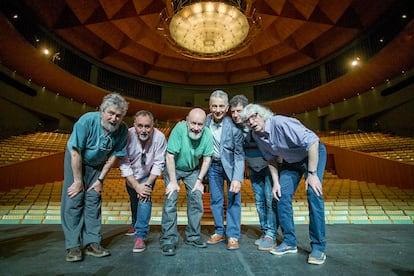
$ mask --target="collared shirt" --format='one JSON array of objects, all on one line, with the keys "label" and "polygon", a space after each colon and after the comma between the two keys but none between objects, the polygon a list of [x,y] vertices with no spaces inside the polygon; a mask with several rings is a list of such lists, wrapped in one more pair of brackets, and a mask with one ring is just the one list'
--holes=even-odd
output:
[{"label": "collared shirt", "polygon": [[83,163],[90,166],[102,166],[111,155],[118,157],[126,155],[127,134],[128,130],[127,125],[123,122],[119,125],[118,129],[113,132],[107,133],[105,135],[101,122],[101,112],[88,112],[81,116],[78,121],[74,125],[73,130],[67,144],[67,149],[70,151],[73,147],[81,152]]},{"label": "collared shirt", "polygon": [[218,160],[221,158],[220,153],[220,144],[222,132],[222,122],[218,123],[215,123],[214,120],[212,120],[210,125],[210,129],[213,136],[214,150],[213,155],[213,159]]},{"label": "collared shirt", "polygon": [[[167,144],[165,136],[162,132],[155,128],[151,137],[146,141],[144,149],[134,127],[128,129],[127,155],[119,160],[119,166],[122,176],[125,177],[132,175],[139,181],[151,174],[158,176],[163,172],[165,165],[165,156]],[[143,160],[143,154],[145,154],[145,158]]]},{"label": "collared shirt", "polygon": [[271,160],[279,156],[289,163],[293,163],[301,161],[308,156],[308,150],[315,142],[319,141],[319,137],[312,131],[307,128],[297,119],[279,115],[275,115],[266,120],[264,130],[266,132],[262,136],[255,132],[252,133],[253,137],[256,141],[266,160]]}]

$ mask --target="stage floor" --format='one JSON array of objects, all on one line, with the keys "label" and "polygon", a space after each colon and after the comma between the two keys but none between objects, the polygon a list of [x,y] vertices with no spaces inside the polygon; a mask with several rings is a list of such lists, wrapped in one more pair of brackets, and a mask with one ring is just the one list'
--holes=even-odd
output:
[{"label": "stage floor", "polygon": [[[260,233],[258,225],[242,225],[242,230],[239,250],[229,251],[224,243],[213,245],[201,250],[183,243],[185,226],[179,226],[181,237],[176,256],[163,256],[159,245],[160,225],[152,225],[148,238],[146,251],[139,253],[132,253],[134,237],[124,235],[129,225],[103,225],[102,231],[103,237],[102,244],[111,250],[111,256],[100,258],[86,256],[82,262],[69,263],[65,261],[64,237],[60,224],[16,225],[0,225],[0,275],[171,275],[318,275],[414,275],[414,225],[383,225],[341,224],[327,225],[327,259],[324,265],[311,265],[306,262],[310,249],[308,233],[308,225],[297,225],[298,253],[284,256],[274,256],[265,251],[259,251],[253,243]],[[202,237],[205,241],[213,231],[213,226],[202,225]]]}]

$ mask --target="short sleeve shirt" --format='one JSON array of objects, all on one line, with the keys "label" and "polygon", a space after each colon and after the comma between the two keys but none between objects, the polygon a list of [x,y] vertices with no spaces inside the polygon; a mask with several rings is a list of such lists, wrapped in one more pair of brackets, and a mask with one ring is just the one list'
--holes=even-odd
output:
[{"label": "short sleeve shirt", "polygon": [[67,149],[70,150],[74,148],[81,152],[83,163],[90,166],[102,166],[111,155],[119,157],[126,155],[126,149],[128,133],[128,128],[126,124],[122,122],[117,130],[113,132],[105,134],[101,122],[101,112],[90,112],[81,116],[78,121],[74,125],[73,130],[67,144]]},{"label": "short sleeve shirt", "polygon": [[212,156],[213,152],[213,140],[211,132],[209,128],[204,127],[202,137],[198,140],[193,140],[189,137],[188,132],[188,127],[186,122],[179,122],[173,129],[171,133],[168,141],[167,150],[170,153],[175,155],[175,161],[176,169],[184,171],[190,171],[195,169],[198,167],[200,159],[204,157]]}]

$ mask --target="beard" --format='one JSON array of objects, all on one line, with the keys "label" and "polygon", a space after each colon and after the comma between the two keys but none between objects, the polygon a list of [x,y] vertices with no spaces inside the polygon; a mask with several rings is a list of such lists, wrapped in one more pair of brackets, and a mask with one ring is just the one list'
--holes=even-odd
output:
[{"label": "beard", "polygon": [[202,134],[202,132],[197,133],[193,132],[192,132],[190,129],[189,134],[190,139],[195,140],[199,140],[201,138]]},{"label": "beard", "polygon": [[150,133],[140,133],[138,136],[141,141],[145,141],[148,140],[150,135],[148,134]]},{"label": "beard", "polygon": [[119,128],[119,124],[113,124],[108,121],[103,121],[102,124],[105,129],[109,132],[113,132],[117,130]]}]

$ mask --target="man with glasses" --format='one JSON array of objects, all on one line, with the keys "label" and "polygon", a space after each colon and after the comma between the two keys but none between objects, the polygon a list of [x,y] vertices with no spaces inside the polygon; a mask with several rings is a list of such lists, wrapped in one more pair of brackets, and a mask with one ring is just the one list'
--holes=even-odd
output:
[{"label": "man with glasses", "polygon": [[[210,189],[210,205],[214,219],[215,232],[206,243],[211,244],[215,244],[224,242],[227,236],[227,250],[236,250],[240,247],[238,241],[240,237],[241,223],[241,193],[240,195],[241,184],[244,179],[245,162],[243,145],[244,137],[241,130],[234,124],[231,118],[226,115],[229,108],[228,99],[228,94],[221,90],[216,90],[210,96],[209,106],[211,114],[207,116],[206,126],[209,127],[213,135],[214,147],[214,152],[212,158],[212,162],[208,172],[209,185]],[[227,193],[226,216],[226,227],[224,227],[224,194],[224,184],[226,181]]]},{"label": "man with glasses", "polygon": [[85,254],[97,257],[102,257],[110,255],[109,250],[101,246],[101,194],[105,177],[118,158],[126,154],[127,135],[128,127],[122,121],[128,109],[128,104],[122,96],[116,93],[112,93],[105,96],[98,112],[89,112],[81,116],[74,125],[72,133],[68,141],[64,162],[64,181],[62,191],[61,216],[62,226],[65,236],[66,258],[67,262],[81,261],[83,257],[81,248],[85,246]]},{"label": "man with glasses", "polygon": [[[325,221],[324,202],[322,194],[322,182],[326,161],[326,149],[316,134],[301,123],[297,119],[279,115],[274,115],[272,111],[263,106],[255,104],[249,104],[242,110],[241,117],[252,131],[252,135],[264,157],[268,162],[273,181],[272,195],[277,201],[277,213],[283,236],[283,242],[271,250],[270,254],[279,255],[297,253],[297,243],[295,231],[292,202],[294,194],[303,175],[304,175],[309,209],[309,234],[311,242],[311,252],[308,257],[308,264],[323,264],[326,259]],[[278,171],[275,159],[279,156],[284,159]]]},{"label": "man with glasses", "polygon": [[145,110],[141,110],[136,113],[134,117],[134,125],[128,131],[127,154],[121,159],[119,163],[122,176],[126,178],[126,188],[130,197],[131,219],[132,223],[126,235],[136,236],[132,252],[143,252],[146,248],[145,239],[150,228],[149,223],[152,209],[151,194],[153,190],[156,178],[160,175],[164,169],[165,163],[165,155],[167,143],[165,136],[162,132],[154,127],[154,118],[152,113]]},{"label": "man with glasses", "polygon": [[189,113],[185,121],[177,123],[173,129],[169,138],[168,142],[166,158],[166,170],[164,176],[166,187],[161,225],[162,227],[162,233],[160,241],[162,248],[162,254],[166,256],[172,256],[176,254],[176,247],[178,243],[177,216],[177,206],[178,194],[180,190],[180,180],[183,181],[186,189],[187,203],[187,211],[188,223],[185,232],[186,238],[185,243],[198,248],[204,248],[208,246],[200,238],[201,230],[201,226],[200,222],[204,212],[202,196],[204,192],[204,186],[202,181],[208,170],[213,152],[213,142],[212,135],[209,129],[205,127],[206,113],[200,108],[194,108]]}]

